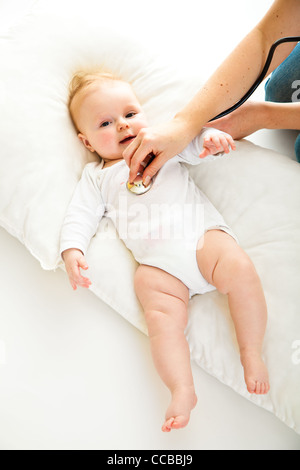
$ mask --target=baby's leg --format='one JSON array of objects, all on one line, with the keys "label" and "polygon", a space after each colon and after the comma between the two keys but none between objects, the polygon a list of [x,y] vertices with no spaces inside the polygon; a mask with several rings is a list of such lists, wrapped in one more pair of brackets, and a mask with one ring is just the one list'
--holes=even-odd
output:
[{"label": "baby's leg", "polygon": [[210,230],[204,236],[204,242],[202,247],[203,238],[198,244],[197,257],[199,269],[206,280],[217,288],[220,292],[228,295],[229,307],[235,327],[237,339],[240,350],[241,361],[244,368],[245,382],[250,393],[263,394],[269,391],[268,371],[261,357],[261,353],[267,318],[267,310],[263,290],[258,276],[252,262],[248,256],[229,234],[218,230]]},{"label": "baby's leg", "polygon": [[184,332],[187,322],[188,289],[181,281],[163,270],[150,266],[140,265],[135,276],[135,291],[144,310],[149,334],[152,355],[156,369],[164,382],[170,390],[172,397],[171,403],[166,413],[165,420],[162,430],[168,432],[173,428],[177,429],[185,426],[189,420],[190,413],[196,404],[197,399],[195,393],[191,368],[189,347],[185,337]]}]

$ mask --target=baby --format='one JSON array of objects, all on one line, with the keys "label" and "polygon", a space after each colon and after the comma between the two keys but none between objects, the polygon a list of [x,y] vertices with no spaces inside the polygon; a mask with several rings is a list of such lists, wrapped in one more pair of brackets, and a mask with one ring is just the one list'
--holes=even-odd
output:
[{"label": "baby", "polygon": [[150,190],[138,196],[129,191],[127,185],[129,169],[123,158],[123,152],[141,129],[148,125],[141,106],[130,84],[111,75],[94,72],[77,74],[71,84],[69,109],[80,140],[87,149],[99,156],[99,161],[87,164],[69,206],[62,229],[61,238],[61,252],[73,290],[80,286],[88,288],[92,282],[80,272],[88,268],[85,256],[90,241],[97,229],[100,220],[104,215],[113,221],[120,237],[139,263],[135,276],[135,291],[145,314],[153,359],[158,372],[171,393],[171,401],[166,413],[162,430],[166,432],[186,426],[197,399],[195,392],[190,362],[189,347],[184,334],[188,317],[188,303],[190,296],[216,290],[228,296],[230,311],[234,323],[246,385],[249,393],[264,394],[269,390],[268,373],[261,354],[267,316],[267,310],[261,283],[252,262],[237,242],[236,238],[219,213],[194,183],[184,163],[197,164],[204,156],[234,149],[234,142],[229,134],[209,128],[205,130],[180,154],[166,162],[154,179]]}]

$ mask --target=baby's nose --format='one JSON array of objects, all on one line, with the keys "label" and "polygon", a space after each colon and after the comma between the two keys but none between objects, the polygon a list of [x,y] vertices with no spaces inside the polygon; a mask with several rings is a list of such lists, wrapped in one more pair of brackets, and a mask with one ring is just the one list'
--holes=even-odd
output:
[{"label": "baby's nose", "polygon": [[118,122],[118,129],[123,130],[121,129],[129,128],[129,126],[127,120],[124,118],[120,118]]}]

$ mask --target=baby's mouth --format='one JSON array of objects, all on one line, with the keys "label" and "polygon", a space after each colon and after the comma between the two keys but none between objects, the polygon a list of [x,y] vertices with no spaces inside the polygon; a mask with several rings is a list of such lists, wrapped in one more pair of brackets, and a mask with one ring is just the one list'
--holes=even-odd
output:
[{"label": "baby's mouth", "polygon": [[131,142],[136,136],[129,136],[125,137],[122,141],[121,139],[120,144],[127,144]]}]

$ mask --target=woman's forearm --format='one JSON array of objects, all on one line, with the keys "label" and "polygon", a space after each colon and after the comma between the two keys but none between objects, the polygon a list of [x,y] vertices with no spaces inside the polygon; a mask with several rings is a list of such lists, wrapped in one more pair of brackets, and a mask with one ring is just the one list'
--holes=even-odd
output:
[{"label": "woman's forearm", "polygon": [[300,102],[290,103],[283,103],[265,102],[261,104],[265,118],[264,120],[265,124],[263,127],[269,129],[293,129],[300,130]]},{"label": "woman's forearm", "polygon": [[[187,133],[193,138],[208,121],[237,102],[253,84],[261,72],[264,65],[270,48],[275,40],[284,36],[289,36],[300,34],[300,0],[276,0],[265,16],[260,22],[238,45],[214,73],[202,88],[188,104],[176,115],[176,119],[186,124]],[[290,43],[279,47],[274,56],[269,73],[290,53],[296,43]]]},{"label": "woman's forearm", "polygon": [[200,132],[202,127],[211,119],[234,104],[242,97],[255,81],[262,69],[265,59],[265,55],[261,52],[267,48],[264,45],[264,36],[260,31],[255,29],[250,33],[244,39],[218,68],[194,97],[176,116],[176,118],[187,123],[187,126],[195,136]]}]

